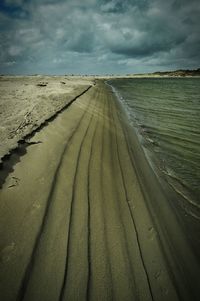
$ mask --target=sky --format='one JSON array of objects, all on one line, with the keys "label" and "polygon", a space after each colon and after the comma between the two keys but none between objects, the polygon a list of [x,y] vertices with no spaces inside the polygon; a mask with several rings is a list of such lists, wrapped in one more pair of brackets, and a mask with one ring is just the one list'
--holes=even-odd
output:
[{"label": "sky", "polygon": [[180,69],[195,69],[200,67],[200,0],[90,0],[1,0],[0,5],[0,74],[128,74]]}]

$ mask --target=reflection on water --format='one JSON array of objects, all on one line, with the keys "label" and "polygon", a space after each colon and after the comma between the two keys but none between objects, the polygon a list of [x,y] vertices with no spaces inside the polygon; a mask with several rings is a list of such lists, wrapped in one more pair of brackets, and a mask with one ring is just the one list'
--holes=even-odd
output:
[{"label": "reflection on water", "polygon": [[200,78],[165,78],[157,79],[117,79],[109,82],[120,93],[122,102],[126,108],[130,120],[144,139],[145,143],[145,148],[152,152],[153,158],[159,167],[166,176],[169,183],[177,192],[182,194],[188,201],[192,202],[195,206],[200,207],[200,200],[198,203],[198,198],[200,195],[200,104]]}]

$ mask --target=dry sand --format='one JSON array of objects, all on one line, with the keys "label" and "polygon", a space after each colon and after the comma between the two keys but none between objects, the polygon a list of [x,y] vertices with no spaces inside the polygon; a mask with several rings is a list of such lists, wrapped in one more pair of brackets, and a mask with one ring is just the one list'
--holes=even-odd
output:
[{"label": "dry sand", "polygon": [[0,192],[0,300],[68,301],[81,300],[108,301],[113,300],[126,301],[131,300],[152,301],[199,300],[200,284],[200,269],[176,217],[147,162],[137,139],[127,125],[125,115],[110,88],[101,81],[75,101],[52,121],[30,139],[28,146],[22,145],[21,149],[4,162],[4,170],[9,171],[8,175],[2,173],[5,181]]},{"label": "dry sand", "polygon": [[73,99],[85,91],[89,86],[93,85],[94,81],[92,78],[86,77],[52,76],[0,76],[0,161],[9,151],[17,146],[17,142],[22,139],[31,132],[36,129],[48,119],[65,106]]}]

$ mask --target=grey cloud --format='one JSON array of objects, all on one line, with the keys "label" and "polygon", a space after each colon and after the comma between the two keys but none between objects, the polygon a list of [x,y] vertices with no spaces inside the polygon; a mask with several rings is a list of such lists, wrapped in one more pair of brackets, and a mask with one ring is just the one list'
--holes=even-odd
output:
[{"label": "grey cloud", "polygon": [[4,1],[6,5],[11,6],[22,6],[24,2],[24,0],[6,0]]},{"label": "grey cloud", "polygon": [[[141,11],[138,7],[133,6],[126,15],[126,22],[122,18],[121,20],[115,17],[110,21],[109,25],[110,25],[104,37],[109,48],[113,52],[123,54],[130,57],[137,57],[150,56],[156,53],[165,52],[177,47],[178,45],[184,49],[184,45],[194,29],[198,32],[199,21],[194,21],[192,14],[196,15],[196,13],[198,6],[192,5],[187,7],[187,9],[183,6],[181,10],[177,11],[174,10],[173,2],[169,3],[163,7],[161,5],[163,1],[152,1],[151,5],[145,7],[149,9]],[[196,40],[199,40],[198,35],[194,35]],[[187,15],[189,10],[192,15]],[[193,44],[199,44],[193,41]],[[189,22],[192,18],[190,26]],[[198,51],[198,48],[193,51]]]},{"label": "grey cloud", "polygon": [[78,32],[71,38],[67,44],[68,45],[70,50],[77,52],[87,52],[89,53],[93,51],[93,34],[89,32],[90,33],[84,32]]},{"label": "grey cloud", "polygon": [[80,73],[91,72],[95,73],[101,72],[105,69],[104,73],[120,71],[127,73],[141,68],[141,72],[149,68],[156,69],[160,66],[164,68],[183,67],[187,65],[196,66],[200,63],[199,53],[200,49],[199,33],[200,23],[199,19],[200,5],[198,0],[187,1],[183,0],[126,0],[122,1],[116,0],[107,1],[103,0],[70,0],[66,1],[62,0],[57,1],[49,0],[4,0],[0,17],[0,37],[1,41],[0,48],[0,72],[29,72],[38,68],[39,72],[64,72],[64,68],[70,72],[81,70]]},{"label": "grey cloud", "polygon": [[123,1],[115,0],[111,0],[113,1],[104,1],[104,2],[101,6],[101,11],[105,13],[117,13],[121,14],[125,12],[127,9],[127,2],[125,1],[121,2]]}]

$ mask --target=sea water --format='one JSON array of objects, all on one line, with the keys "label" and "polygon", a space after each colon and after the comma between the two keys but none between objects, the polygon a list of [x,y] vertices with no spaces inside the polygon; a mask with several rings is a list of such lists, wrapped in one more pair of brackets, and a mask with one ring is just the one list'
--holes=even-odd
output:
[{"label": "sea water", "polygon": [[131,124],[135,127],[136,131],[142,138],[142,145],[151,159],[167,180],[171,187],[185,198],[196,206],[200,208],[200,78],[136,78],[134,79],[116,79],[108,82],[114,89],[126,110]]}]

